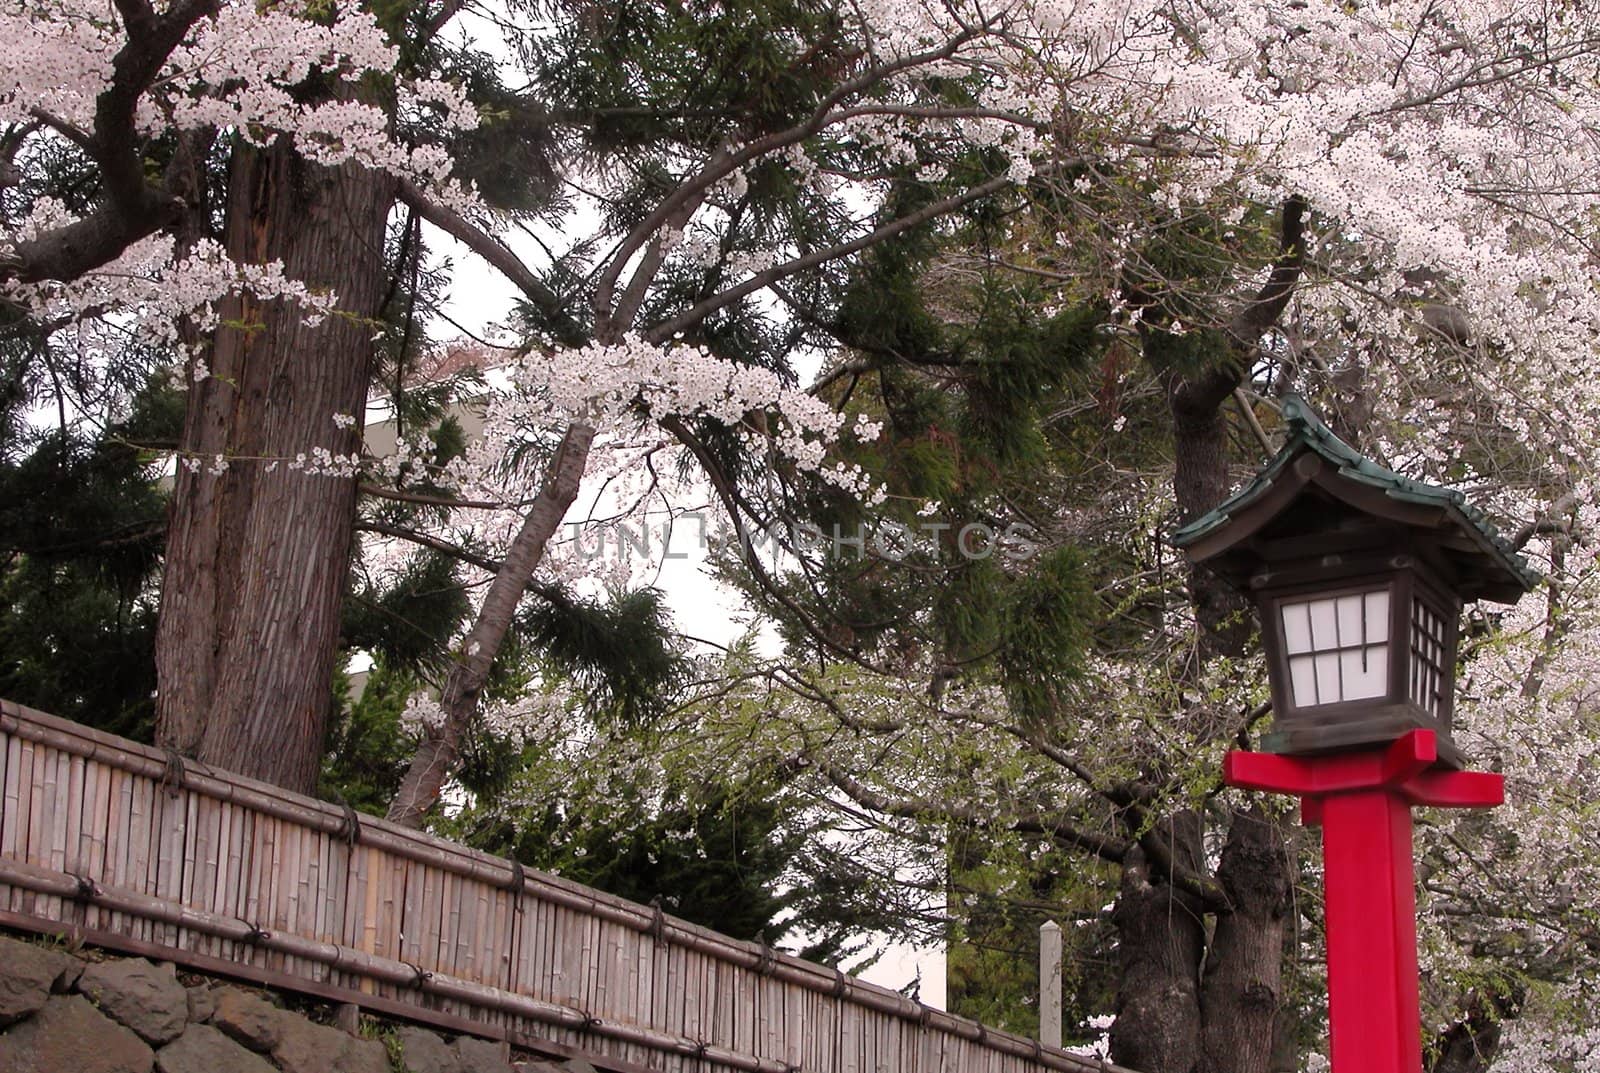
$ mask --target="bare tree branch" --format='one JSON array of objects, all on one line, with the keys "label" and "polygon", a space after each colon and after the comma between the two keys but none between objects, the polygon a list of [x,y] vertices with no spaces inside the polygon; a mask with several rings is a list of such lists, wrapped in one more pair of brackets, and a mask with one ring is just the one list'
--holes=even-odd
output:
[{"label": "bare tree branch", "polygon": [[998,176],[958,194],[928,205],[917,211],[898,218],[854,240],[819,250],[768,269],[699,303],[681,315],[644,333],[645,339],[660,343],[702,320],[712,312],[797,273],[846,256],[886,240],[974,201],[987,197],[1013,184],[1009,176]]},{"label": "bare tree branch", "polygon": [[410,182],[402,181],[398,184],[397,197],[423,219],[463,244],[499,271],[533,303],[549,316],[559,312],[565,307],[563,301],[552,291],[506,246],[454,211],[430,199]]},{"label": "bare tree branch", "polygon": [[888,673],[886,669],[874,663],[860,652],[843,645],[829,636],[798,603],[778,586],[755,553],[739,505],[737,494],[717,460],[702,441],[677,416],[668,416],[659,423],[670,432],[694,455],[709,479],[732,523],[738,536],[741,559],[766,594],[793,614],[807,634],[823,648],[856,664],[881,673]]},{"label": "bare tree branch", "polygon": [[1075,827],[1063,818],[1032,814],[996,825],[992,814],[943,800],[937,801],[912,797],[891,797],[867,786],[833,763],[812,757],[804,757],[797,762],[802,765],[814,765],[837,788],[860,806],[883,815],[919,820],[953,819],[980,827],[998,827],[1019,833],[1044,835],[1113,863],[1120,862],[1128,851],[1129,843]]},{"label": "bare tree branch", "polygon": [[618,246],[597,282],[592,299],[598,325],[609,326],[616,285],[627,264],[652,236],[690,199],[702,196],[715,183],[752,160],[814,136],[837,118],[833,108],[839,103],[903,71],[950,58],[988,27],[969,29],[946,40],[940,47],[869,68],[860,75],[842,82],[822,100],[805,121],[753,141],[736,150],[718,149],[696,175],[682,183],[634,228]]},{"label": "bare tree branch", "polygon": [[471,500],[392,489],[366,483],[362,483],[359,487],[360,493],[394,501],[451,508],[493,509],[498,510],[525,506],[533,501],[506,502]]},{"label": "bare tree branch", "polygon": [[396,538],[441,552],[492,574],[498,574],[503,567],[503,562],[478,554],[460,546],[411,528],[369,520],[358,520],[354,527],[359,531]]}]

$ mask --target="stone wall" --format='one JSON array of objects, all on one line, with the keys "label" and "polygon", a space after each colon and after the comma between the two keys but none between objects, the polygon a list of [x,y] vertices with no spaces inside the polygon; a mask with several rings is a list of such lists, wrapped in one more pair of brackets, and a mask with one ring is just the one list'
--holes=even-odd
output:
[{"label": "stone wall", "polygon": [[320,1005],[179,971],[169,963],[109,956],[90,950],[73,953],[58,945],[0,935],[0,1071],[7,1073],[593,1073],[593,1068],[580,1061],[557,1064],[514,1054],[504,1044],[461,1035],[453,1040],[428,1029],[358,1015],[354,1008]]}]

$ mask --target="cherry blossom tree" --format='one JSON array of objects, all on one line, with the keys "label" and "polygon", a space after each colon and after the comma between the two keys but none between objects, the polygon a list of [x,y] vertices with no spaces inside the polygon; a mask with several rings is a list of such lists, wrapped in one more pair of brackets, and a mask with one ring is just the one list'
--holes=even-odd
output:
[{"label": "cherry blossom tree", "polygon": [[[493,237],[494,219],[451,179],[447,145],[477,122],[460,85],[429,76],[450,65],[427,50],[458,8],[374,16],[316,8],[199,4],[161,11],[133,5],[89,32],[67,11],[15,9],[10,24],[31,46],[17,55],[10,159],[25,168],[36,146],[65,140],[100,186],[87,212],[72,212],[48,196],[25,200],[15,213],[5,268],[11,297],[84,348],[106,348],[133,323],[158,342],[181,349],[191,394],[165,565],[164,609],[158,643],[160,738],[180,751],[306,789],[314,777],[351,533],[361,417],[372,371],[371,332],[382,300],[384,225],[395,201],[487,258],[524,292],[535,321],[622,351],[587,354],[612,376],[592,385],[598,401],[637,380],[628,347],[658,350],[716,316],[732,323],[749,297],[768,284],[846,257],[877,240],[1009,185],[1009,176],[988,177],[880,227],[865,226],[838,203],[841,176],[822,176],[800,145],[822,132],[916,105],[929,71],[955,76],[975,63],[963,50],[995,32],[994,19],[949,23],[880,57],[859,52],[860,20],[801,4],[772,35],[719,57],[724,69],[741,58],[789,66],[788,97],[713,102],[722,112],[619,141],[617,158],[637,157],[610,211],[639,212],[618,199],[645,197],[643,219],[629,219],[578,295],[559,295]],[[586,466],[595,427],[588,403],[568,411],[544,479],[504,557],[446,693],[444,735],[428,741],[400,814],[414,819],[432,800],[516,605]],[[797,221],[759,217],[738,245],[778,251],[729,248],[743,268],[723,264],[686,298],[656,284],[664,266],[696,263],[672,252],[674,238],[699,210],[767,216],[771,199],[749,195],[746,170],[760,164],[785,184],[798,175],[827,226],[791,234]],[[578,160],[609,113],[604,86],[574,89],[579,115],[527,118],[533,93],[509,106],[537,138],[564,139]],[[559,46],[581,58],[643,69],[647,54],[603,55],[613,42],[584,27]],[[674,59],[691,62],[719,30],[685,18],[661,33],[692,33]],[[722,359],[692,347],[677,358],[683,373]],[[541,50],[539,34],[506,25],[509,46]],[[483,69],[475,54],[451,57],[463,83]],[[575,68],[544,55],[546,82],[572,77]],[[645,333],[629,334],[643,307],[665,301]],[[146,154],[169,160],[157,179],[135,164]],[[662,83],[693,77],[683,66],[651,75]],[[229,155],[225,181],[207,169],[216,153]],[[851,133],[840,157],[877,143]],[[552,339],[537,329],[522,346],[547,350]],[[59,70],[83,71],[83,83],[55,83]],[[867,166],[846,179],[869,183],[882,171]],[[815,28],[824,41],[806,45],[794,33]],[[744,397],[746,409],[778,400]]]},{"label": "cherry blossom tree", "polygon": [[[1000,689],[950,691],[943,653],[912,658],[910,676],[932,683],[930,705],[908,704],[904,679],[819,683],[803,666],[846,656],[882,672],[893,649],[838,651],[862,639],[861,621],[803,630],[794,664],[731,668],[747,722],[695,724],[689,762],[714,767],[750,754],[815,775],[818,797],[841,796],[906,842],[933,846],[919,881],[932,887],[945,863],[939,833],[960,822],[1009,839],[1020,857],[1031,837],[1115,864],[1123,998],[1112,1040],[1120,1060],[1152,1069],[1266,1069],[1284,987],[1278,974],[1296,876],[1268,819],[1214,785],[1219,753],[1264,715],[1235,596],[1183,571],[1158,538],[1170,522],[1209,508],[1271,441],[1271,395],[1289,385],[1317,394],[1346,435],[1404,468],[1497,498],[1503,517],[1553,569],[1545,604],[1571,609],[1571,553],[1559,544],[1582,531],[1593,402],[1588,386],[1596,323],[1589,285],[1592,198],[1581,178],[1592,150],[1594,108],[1585,74],[1595,29],[1579,7],[1414,5],[1207,8],[1206,13],[1095,8],[1063,39],[1033,38],[1034,54],[1092,144],[1033,185],[1057,197],[1049,225],[965,260],[1061,282],[1064,301],[1105,301],[1114,338],[1099,404],[1074,411],[1119,430],[1129,417],[1166,430],[1173,476],[1136,470],[1106,497],[1058,506],[1064,537],[1124,537],[1142,553],[1114,590],[1158,611],[1150,643],[1093,664],[1085,685],[1058,698],[1058,719],[1043,731]],[[1440,961],[1431,998],[1438,1068],[1481,1068],[1494,1055],[1497,1019],[1536,1009],[1512,1031],[1518,1055],[1563,1048],[1559,1012],[1582,1002],[1571,961],[1514,952],[1470,928]],[[1555,900],[1495,884],[1481,851],[1518,840],[1513,827],[1558,810],[1569,833],[1582,818],[1529,785],[1507,824],[1463,819],[1433,844],[1443,919],[1460,918],[1466,905],[1541,906],[1535,940],[1572,958],[1586,927]],[[1536,636],[1514,631],[1520,663],[1493,697],[1532,706],[1570,627],[1547,605]],[[910,354],[851,355],[824,382],[869,387]],[[1569,694],[1534,739],[1581,740],[1588,716]],[[964,382],[959,361],[922,357],[955,384]],[[728,704],[727,675],[708,681],[708,705]],[[1114,438],[1102,449],[1108,473],[1125,474]],[[785,591],[757,576],[753,588],[782,606]],[[1463,736],[1475,736],[1479,707],[1463,704]],[[1511,748],[1486,728],[1480,753]],[[1051,145],[1070,143],[1074,129],[1062,122]],[[893,876],[909,861],[898,855],[881,868]],[[964,265],[951,257],[940,267],[953,279]],[[1073,46],[1094,59],[1074,68]]]},{"label": "cherry blossom tree", "polygon": [[[1164,525],[1212,506],[1271,434],[1270,397],[1288,383],[1322,397],[1351,438],[1425,475],[1498,487],[1499,505],[1550,563],[1553,580],[1535,626],[1487,625],[1476,727],[1527,774],[1549,759],[1496,733],[1515,697],[1537,741],[1585,741],[1581,650],[1595,436],[1593,251],[1596,15],[1562,0],[920,2],[518,5],[475,13],[473,40],[446,40],[461,4],[370,13],[328,5],[118,2],[114,20],[69,1],[0,7],[7,40],[3,103],[5,296],[91,371],[130,335],[174,353],[189,403],[166,560],[159,651],[162,739],[182,752],[304,788],[316,768],[358,487],[451,510],[448,523],[388,538],[460,551],[488,583],[434,699],[417,698],[422,742],[391,815],[418,823],[439,797],[527,587],[595,573],[557,534],[585,478],[612,480],[627,511],[650,511],[673,492],[667,459],[689,458],[735,525],[747,531],[827,497],[875,510],[881,481],[856,469],[893,404],[858,394],[906,355],[848,352],[815,392],[797,391],[791,365],[799,349],[852,344],[844,301],[875,253],[914,235],[934,248],[980,222],[989,240],[923,262],[959,298],[962,264],[1051,282],[1061,306],[1104,309],[1101,388],[1063,401],[1117,480],[1041,520],[1060,544],[1131,541],[1130,571],[1110,588],[1153,614],[1140,645],[1087,657],[1079,684],[1061,683],[1048,727],[1033,721],[1001,678],[865,631],[750,554],[751,590],[792,624],[794,665],[731,668],[708,693],[768,718],[700,738],[686,756],[707,767],[753,754],[813,779],[818,798],[847,798],[905,846],[954,820],[1005,835],[1020,859],[1032,838],[1108,864],[1114,883],[1123,993],[1112,1038],[1119,1059],[1155,1072],[1268,1069],[1295,875],[1269,817],[1214,788],[1215,756],[1260,717],[1238,601],[1202,577],[1185,578],[1157,538]],[[499,340],[512,360],[479,445],[442,469],[417,443],[368,461],[358,440],[384,292],[386,223],[397,214],[445,233],[503,274],[525,299]],[[1470,984],[1479,950],[1440,947],[1443,1051],[1467,1069],[1493,1051],[1485,1024],[1527,1010],[1509,1053],[1538,1056],[1559,1043],[1562,1005],[1582,1002],[1583,920],[1552,895],[1530,933],[1527,993]],[[1487,892],[1475,847],[1556,846],[1560,824],[1524,840],[1501,822],[1439,831],[1436,909],[1519,903]],[[519,199],[492,197],[480,136],[548,165],[548,185]],[[1126,418],[1159,430],[1171,471],[1119,464]],[[45,157],[64,154],[85,179],[72,203],[34,181]],[[1529,822],[1571,814],[1572,802],[1525,775]],[[976,379],[954,353],[924,364],[956,390]],[[906,680],[929,684],[926,703],[906,704]]]}]

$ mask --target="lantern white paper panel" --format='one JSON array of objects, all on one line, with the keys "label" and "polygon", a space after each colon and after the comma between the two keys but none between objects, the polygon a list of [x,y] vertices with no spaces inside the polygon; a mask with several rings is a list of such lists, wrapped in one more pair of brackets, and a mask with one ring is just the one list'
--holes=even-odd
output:
[{"label": "lantern white paper panel", "polygon": [[1410,698],[1435,717],[1442,715],[1444,704],[1445,622],[1424,600],[1414,598],[1412,617],[1413,622],[1412,635]]},{"label": "lantern white paper panel", "polygon": [[1388,678],[1389,591],[1375,591],[1280,604],[1294,705],[1305,707],[1384,696]]}]

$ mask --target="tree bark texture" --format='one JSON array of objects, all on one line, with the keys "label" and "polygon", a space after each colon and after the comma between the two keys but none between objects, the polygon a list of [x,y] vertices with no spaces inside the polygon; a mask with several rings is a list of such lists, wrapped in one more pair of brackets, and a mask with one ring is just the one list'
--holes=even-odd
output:
[{"label": "tree bark texture", "polygon": [[[1199,898],[1174,886],[1150,866],[1142,849],[1135,845],[1124,858],[1119,895],[1112,919],[1118,933],[1119,969],[1115,1020],[1109,1034],[1112,1061],[1148,1073],[1192,1073],[1200,1066],[1202,1031],[1199,983],[1205,947],[1204,907]],[[1198,871],[1202,866],[1200,817],[1194,812],[1180,812],[1164,825],[1174,859]]]},{"label": "tree bark texture", "polygon": [[1285,850],[1285,840],[1277,827],[1260,809],[1234,812],[1216,876],[1227,895],[1228,909],[1218,913],[1205,966],[1201,994],[1203,1049],[1202,1073],[1266,1073],[1272,1066],[1276,1022],[1281,1000],[1286,916],[1292,905],[1293,876]]},{"label": "tree bark texture", "polygon": [[[283,262],[285,274],[317,292],[336,292],[339,312],[311,326],[296,301],[241,295],[226,299],[207,359],[211,376],[192,384],[182,440],[183,455],[200,463],[196,470],[180,463],[172,500],[157,643],[158,740],[186,756],[303,792],[314,792],[331,696],[340,611],[349,566],[356,494],[355,478],[307,474],[284,463],[320,447],[339,455],[358,451],[373,350],[373,323],[385,288],[384,241],[393,180],[351,164],[333,169],[308,163],[282,142],[263,148],[239,143],[231,159],[224,241],[230,256],[242,263]],[[335,426],[335,413],[357,418],[353,428]],[[218,456],[231,460],[225,471],[213,472],[209,462]]]},{"label": "tree bark texture", "polygon": [[[1228,367],[1222,367],[1194,380],[1172,378],[1168,385],[1168,398],[1174,433],[1174,492],[1183,524],[1206,513],[1223,501],[1232,489],[1228,455],[1228,424],[1224,404],[1240,381],[1238,374]],[[1243,652],[1254,629],[1253,618],[1243,597],[1202,568],[1190,567],[1190,586],[1199,628],[1202,658]]]},{"label": "tree bark texture", "polygon": [[[1258,812],[1229,814],[1227,838],[1216,877],[1223,896],[1205,901],[1173,887],[1138,847],[1124,860],[1122,886],[1114,916],[1122,952],[1117,1018],[1112,1030],[1112,1054],[1117,1063],[1153,1073],[1269,1073],[1281,992],[1286,916],[1291,907],[1292,873],[1278,828]],[[1283,257],[1265,288],[1237,316],[1210,369],[1166,372],[1165,385],[1174,438],[1174,494],[1182,521],[1189,521],[1220,504],[1232,486],[1226,406],[1248,368],[1261,335],[1281,312],[1299,277],[1304,206],[1292,198],[1284,210]],[[1205,570],[1191,571],[1190,590],[1198,627],[1195,668],[1216,657],[1236,657],[1247,649],[1255,624],[1245,599]],[[1178,812],[1165,829],[1176,864],[1204,873],[1202,818],[1197,813]],[[1235,728],[1218,712],[1208,735],[1232,734]],[[1205,917],[1216,914],[1208,941]]]},{"label": "tree bark texture", "polygon": [[462,742],[474,716],[494,660],[504,641],[518,604],[557,529],[576,498],[592,444],[594,428],[576,422],[568,427],[552,460],[548,474],[487,593],[482,606],[449,671],[440,697],[441,721],[428,729],[410,764],[386,818],[415,828],[437,801],[444,782],[454,770]]},{"label": "tree bark texture", "polygon": [[1433,1052],[1427,1065],[1427,1073],[1486,1073],[1501,1049],[1504,1023],[1520,1016],[1527,992],[1521,985],[1514,985],[1504,991],[1474,991],[1466,997],[1458,1020],[1435,1037]]}]

